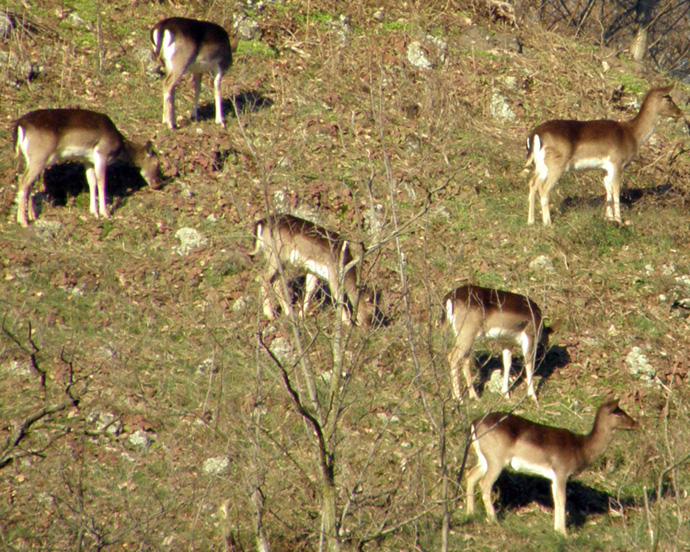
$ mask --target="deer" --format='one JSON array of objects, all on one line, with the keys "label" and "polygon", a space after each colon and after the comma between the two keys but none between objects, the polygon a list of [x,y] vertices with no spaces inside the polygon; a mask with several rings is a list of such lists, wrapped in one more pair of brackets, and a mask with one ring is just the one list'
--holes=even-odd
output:
[{"label": "deer", "polygon": [[30,192],[33,185],[47,167],[65,161],[78,161],[85,165],[90,194],[90,211],[96,218],[109,216],[106,204],[106,167],[118,160],[139,168],[141,175],[152,188],[159,188],[161,183],[158,160],[150,141],[142,145],[125,139],[110,118],[105,114],[83,109],[41,109],[25,114],[17,120],[14,129],[14,148],[18,158],[21,154],[25,161],[25,169],[19,180],[17,196],[17,222],[24,227],[28,227],[27,214],[33,222],[37,218]]},{"label": "deer", "polygon": [[210,73],[213,77],[215,104],[215,122],[225,128],[222,109],[221,80],[231,67],[233,49],[227,32],[220,25],[210,22],[178,17],[172,17],[160,21],[150,30],[155,56],[164,63],[166,75],[163,81],[163,113],[162,122],[172,129],[176,127],[174,100],[174,89],[185,73],[192,73],[194,85],[194,102],[192,112],[192,120],[198,120],[198,102],[201,86],[202,73]]},{"label": "deer", "polygon": [[529,196],[528,225],[533,225],[536,193],[540,195],[543,225],[551,225],[549,202],[549,193],[564,173],[570,170],[585,170],[600,169],[605,171],[604,185],[606,190],[606,219],[621,224],[620,205],[620,194],[622,171],[632,160],[654,131],[659,117],[681,118],[683,114],[669,95],[674,85],[651,89],[647,94],[637,115],[629,121],[599,120],[586,121],[570,120],[550,120],[536,127],[526,142],[528,155],[525,171],[534,163],[534,173],[529,182]]},{"label": "deer", "polygon": [[496,514],[491,498],[492,486],[504,468],[509,467],[516,471],[545,477],[551,481],[555,517],[554,530],[567,537],[565,511],[566,485],[569,478],[578,474],[603,454],[613,439],[615,430],[632,430],[638,428],[638,423],[619,407],[619,400],[615,399],[601,404],[597,411],[591,431],[586,435],[577,434],[565,429],[536,423],[519,416],[503,412],[492,412],[473,421],[470,430],[471,445],[477,457],[477,463],[467,474],[467,512],[474,515],[474,498],[475,486],[478,480],[487,516],[491,522],[496,522]]},{"label": "deer", "polygon": [[503,364],[504,368],[502,392],[506,397],[510,397],[509,379],[512,362],[512,350],[507,345],[512,342],[520,345],[523,353],[528,390],[528,395],[537,401],[537,397],[533,384],[534,365],[544,357],[548,346],[548,338],[553,329],[545,326],[539,306],[528,297],[511,292],[477,286],[472,284],[465,284],[448,293],[443,300],[442,324],[450,325],[456,338],[447,357],[450,368],[451,387],[454,398],[459,401],[461,396],[458,366],[462,362],[464,375],[469,395],[474,399],[479,398],[473,386],[470,368],[472,347],[481,338],[502,340],[506,345],[503,351]]},{"label": "deer", "polygon": [[248,253],[251,258],[263,251],[266,257],[266,270],[260,277],[263,293],[263,312],[267,318],[274,319],[275,315],[270,298],[272,287],[280,303],[284,314],[292,312],[289,298],[284,283],[280,278],[284,265],[289,265],[306,274],[305,292],[301,308],[301,315],[307,314],[320,280],[327,281],[332,296],[336,302],[346,299],[349,304],[346,308],[348,319],[357,325],[366,328],[371,326],[375,318],[376,311],[374,294],[358,287],[357,265],[360,259],[354,259],[348,242],[335,233],[306,220],[290,215],[278,215],[259,220],[255,225],[255,248]]}]

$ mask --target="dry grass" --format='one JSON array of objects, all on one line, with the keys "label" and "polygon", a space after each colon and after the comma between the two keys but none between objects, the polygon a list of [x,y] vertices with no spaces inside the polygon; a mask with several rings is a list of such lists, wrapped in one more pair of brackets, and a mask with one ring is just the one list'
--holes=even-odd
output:
[{"label": "dry grass", "polygon": [[[640,433],[621,435],[601,461],[570,486],[570,540],[553,535],[548,493],[535,478],[504,477],[499,485],[502,520],[499,527],[452,512],[450,546],[485,550],[564,549],[630,550],[652,546],[650,526],[664,551],[688,548],[686,464],[665,472],[687,456],[688,318],[671,304],[688,296],[688,244],[685,130],[667,121],[624,174],[630,200],[621,229],[604,222],[600,174],[567,176],[553,193],[554,228],[527,227],[523,143],[531,127],[551,117],[627,118],[649,84],[667,81],[660,75],[639,75],[610,53],[522,24],[516,30],[483,10],[481,3],[361,3],[351,8],[346,44],[338,32],[340,8],[318,1],[269,5],[255,16],[264,30],[263,46],[242,42],[223,95],[241,107],[235,116],[229,103],[226,131],[206,119],[171,132],[160,125],[160,81],[144,74],[137,52],[148,47],[148,29],[160,17],[176,10],[166,4],[113,2],[102,6],[103,74],[97,73],[95,32],[57,17],[64,4],[45,2],[31,17],[59,31],[59,38],[10,37],[0,49],[20,51],[46,69],[32,82],[0,83],[0,139],[7,145],[0,160],[0,175],[6,184],[0,196],[0,299],[5,331],[0,338],[0,397],[3,440],[30,414],[78,392],[79,404],[38,420],[19,449],[34,452],[3,467],[0,538],[7,549],[209,549],[254,547],[255,487],[262,489],[265,530],[274,550],[314,550],[318,545],[320,487],[313,434],[297,415],[277,369],[262,349],[256,333],[272,344],[295,347],[299,335],[321,399],[329,397],[334,368],[344,373],[334,442],[339,509],[349,508],[342,530],[348,547],[427,550],[439,546],[442,511],[442,427],[447,437],[445,462],[451,475],[460,469],[467,421],[491,408],[515,406],[530,418],[585,432],[598,404],[608,394],[620,395],[625,409],[644,424]],[[333,351],[338,317],[327,307],[294,330],[285,318],[269,324],[260,316],[258,267],[247,258],[253,220],[271,210],[290,210],[308,216],[369,248],[364,260],[365,281],[383,292],[390,325],[371,332],[347,330],[342,361]],[[169,181],[161,191],[140,188],[119,168],[108,173],[114,216],[108,221],[91,220],[80,169],[53,169],[46,179],[49,193],[39,219],[62,224],[55,236],[13,223],[16,166],[10,146],[13,119],[32,108],[77,105],[107,112],[126,135],[153,139]],[[525,384],[518,385],[508,405],[487,389],[479,402],[452,405],[444,360],[450,338],[437,329],[440,296],[464,279],[529,294],[559,327],[545,369],[540,408],[522,402]],[[658,373],[654,384],[631,376],[624,359],[638,346]],[[177,229],[195,227],[209,242],[185,256],[175,253]],[[436,66],[429,71],[411,67],[404,52],[413,40],[422,40]],[[183,14],[230,22],[235,7],[217,2],[218,13],[196,3]],[[507,97],[517,118],[506,123],[490,114],[494,89]],[[178,114],[189,113],[192,86],[186,81],[177,93]],[[227,457],[228,469],[218,477],[203,472],[205,460]],[[523,45],[523,54],[496,44],[515,35]],[[529,267],[542,254],[552,262],[552,271]],[[75,2],[73,10],[90,23],[96,13]],[[205,85],[201,101],[210,115],[212,98]],[[679,84],[674,95],[682,107],[688,89]],[[492,37],[493,42],[471,44],[469,36]],[[287,363],[289,376],[298,380],[303,372]],[[148,436],[149,446],[137,445],[132,436]],[[447,45],[445,53],[428,36],[440,37]],[[372,19],[380,5],[385,8],[383,22]],[[112,433],[97,421],[114,418]],[[30,359],[46,374],[43,385]]]}]

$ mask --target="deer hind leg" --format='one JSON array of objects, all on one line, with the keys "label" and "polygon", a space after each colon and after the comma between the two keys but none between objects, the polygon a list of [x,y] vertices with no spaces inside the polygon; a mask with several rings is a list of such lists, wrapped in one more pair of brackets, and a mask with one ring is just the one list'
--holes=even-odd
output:
[{"label": "deer hind leg", "polygon": [[512,354],[510,349],[504,349],[502,353],[504,370],[502,388],[502,393],[507,397],[505,398],[510,398],[510,375],[512,363]]},{"label": "deer hind leg", "polygon": [[270,250],[266,249],[266,268],[263,274],[257,277],[261,285],[261,293],[262,309],[264,314],[269,320],[273,320],[275,317],[275,313],[271,301],[271,296],[274,291],[274,281],[278,276],[279,265],[277,264],[277,260]]},{"label": "deer hind leg", "polygon": [[563,156],[555,153],[551,150],[547,151],[543,149],[539,152],[535,153],[535,176],[539,175],[534,185],[539,193],[542,212],[543,225],[551,225],[549,198],[549,194],[551,190],[556,184],[565,170],[566,166]]},{"label": "deer hind leg", "polygon": [[26,160],[26,168],[20,179],[17,195],[17,215],[16,219],[19,224],[25,227],[28,227],[27,214],[28,209],[29,220],[36,220],[36,214],[30,192],[35,182],[45,168],[45,159],[41,162],[33,161],[30,164],[28,158]]},{"label": "deer hind leg", "polygon": [[550,213],[549,195],[551,190],[555,185],[562,174],[562,170],[555,170],[551,168],[545,180],[541,182],[541,186],[539,187],[539,191],[542,213],[543,224],[547,226],[552,224]]},{"label": "deer hind leg", "polygon": [[451,385],[454,398],[459,401],[461,398],[460,382],[458,368],[461,361],[463,365],[463,372],[470,397],[474,399],[479,398],[473,385],[473,379],[471,373],[470,365],[472,361],[471,354],[471,349],[476,337],[476,332],[467,332],[466,328],[461,328],[454,345],[448,356],[448,360],[450,367]]},{"label": "deer hind leg", "polygon": [[193,107],[192,108],[191,118],[194,122],[198,120],[198,108],[199,98],[201,89],[202,73],[193,73],[194,99]]},{"label": "deer hind leg", "polygon": [[223,71],[219,69],[213,80],[214,88],[215,105],[216,113],[216,120],[215,122],[225,128],[225,123],[223,118],[222,107],[221,85],[221,81],[224,75]]},{"label": "deer hind leg", "polygon": [[479,484],[482,494],[483,501],[487,515],[492,522],[496,522],[496,513],[492,503],[492,491],[493,485],[502,471],[502,467],[498,463],[492,464],[487,462],[487,468],[485,473]]},{"label": "deer hind leg", "polygon": [[528,390],[528,395],[538,403],[538,401],[534,387],[533,381],[534,371],[534,367],[536,362],[537,342],[536,335],[534,341],[531,340],[529,335],[524,331],[521,336],[522,347]]},{"label": "deer hind leg", "polygon": [[[476,484],[485,474],[487,470],[487,462],[475,442],[473,443],[473,447],[477,455],[477,464],[468,472],[467,479],[467,513],[471,515],[474,514],[475,506],[475,488]],[[473,427],[472,438],[475,439],[476,437]]]},{"label": "deer hind leg", "polygon": [[538,187],[541,182],[538,182],[538,176],[535,171],[535,173],[530,180],[528,186],[529,186],[528,207],[528,225],[533,225],[535,221],[535,202],[536,194]]},{"label": "deer hind leg", "polygon": [[308,272],[306,276],[304,295],[301,312],[302,316],[306,317],[309,312],[310,308],[310,304],[312,299],[318,288],[319,284],[319,278],[315,275]]},{"label": "deer hind leg", "polygon": [[163,116],[162,123],[168,125],[172,130],[176,127],[175,104],[175,88],[183,76],[188,64],[184,63],[180,59],[176,58],[174,63],[169,63],[169,71],[163,81]]}]

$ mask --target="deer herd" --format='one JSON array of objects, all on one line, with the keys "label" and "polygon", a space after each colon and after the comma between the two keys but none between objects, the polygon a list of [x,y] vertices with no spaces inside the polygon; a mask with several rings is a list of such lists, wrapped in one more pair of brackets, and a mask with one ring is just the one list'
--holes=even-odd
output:
[{"label": "deer herd", "polygon": [[[551,479],[555,518],[554,530],[566,535],[565,490],[567,479],[581,471],[605,451],[616,429],[634,429],[637,425],[613,400],[599,406],[590,434],[579,435],[562,428],[539,424],[507,412],[490,412],[471,423],[471,446],[478,460],[467,476],[467,512],[474,513],[474,487],[479,482],[484,506],[491,521],[496,518],[491,496],[492,487],[504,466]],[[257,222],[254,229],[255,247],[248,255],[264,254],[266,269],[259,277],[264,315],[271,320],[278,314],[270,300],[276,297],[283,315],[293,313],[294,296],[290,278],[299,273],[306,278],[298,316],[308,317],[321,281],[326,284],[333,303],[340,308],[345,320],[367,331],[384,320],[375,293],[361,284],[359,269],[364,252],[353,253],[351,244],[339,235],[312,222],[288,214],[270,216]],[[683,114],[670,97],[672,85],[649,90],[636,116],[629,121],[597,120],[593,121],[553,120],[538,125],[527,139],[528,165],[534,164],[534,173],[528,184],[528,224],[533,224],[536,193],[540,196],[543,225],[550,225],[549,193],[566,170],[605,170],[606,218],[621,224],[620,193],[622,171],[652,134],[660,117],[682,118]],[[139,169],[144,180],[155,189],[161,185],[159,164],[150,142],[141,144],[126,140],[107,115],[82,109],[38,109],[18,118],[14,132],[14,148],[24,158],[25,168],[18,181],[16,221],[25,227],[37,217],[30,190],[46,167],[62,161],[78,160],[84,164],[90,195],[90,212],[96,217],[109,217],[106,201],[106,167],[118,159]],[[533,377],[548,348],[549,327],[545,326],[541,309],[531,298],[511,292],[466,284],[449,292],[442,300],[443,323],[450,327],[455,338],[447,357],[452,395],[459,402],[465,394],[477,400],[470,366],[474,344],[481,338],[497,339],[504,343],[502,393],[509,398],[513,344],[521,347],[528,396],[537,401]],[[221,81],[231,66],[235,45],[222,27],[210,22],[174,17],[157,22],[150,31],[154,51],[165,67],[162,124],[175,129],[174,89],[185,73],[193,74],[194,92],[192,119],[198,118],[198,101],[203,73],[213,75],[216,123],[224,127]],[[462,387],[458,370],[461,362],[465,383]]]}]

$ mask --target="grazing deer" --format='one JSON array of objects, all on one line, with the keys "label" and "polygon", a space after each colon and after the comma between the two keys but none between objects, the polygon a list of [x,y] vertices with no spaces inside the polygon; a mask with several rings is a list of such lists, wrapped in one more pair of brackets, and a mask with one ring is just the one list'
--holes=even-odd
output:
[{"label": "grazing deer", "polygon": [[[305,295],[302,306],[302,313],[306,314],[309,310],[309,304],[318,286],[318,279],[328,281],[331,294],[335,301],[342,300],[344,294],[349,304],[349,309],[354,312],[357,325],[369,328],[375,317],[375,300],[372,294],[360,291],[357,285],[357,259],[353,259],[348,242],[344,240],[337,234],[308,221],[289,215],[271,216],[257,222],[255,228],[255,249],[248,254],[254,256],[263,250],[267,258],[267,267],[261,278],[263,290],[263,312],[271,320],[275,315],[269,298],[272,286],[285,313],[291,312],[290,301],[279,275],[284,264],[289,264],[306,273]],[[343,281],[343,291],[340,284],[341,277]]]},{"label": "grazing deer", "polygon": [[90,192],[90,212],[96,216],[109,217],[106,205],[106,166],[119,160],[139,168],[142,176],[154,189],[160,186],[159,164],[150,142],[140,145],[125,139],[107,115],[83,109],[44,109],[31,112],[17,120],[14,131],[14,147],[18,157],[21,152],[25,160],[26,168],[19,181],[17,197],[17,223],[27,227],[27,203],[29,219],[35,221],[36,215],[30,195],[31,188],[46,167],[64,161],[78,161],[84,163]]},{"label": "grazing deer", "polygon": [[151,38],[154,48],[155,56],[160,58],[165,65],[166,75],[163,82],[163,123],[174,129],[176,125],[174,102],[174,88],[186,72],[193,73],[194,91],[194,103],[192,113],[192,120],[198,120],[198,100],[200,92],[202,73],[209,73],[213,75],[215,103],[215,122],[225,127],[222,113],[221,80],[232,64],[232,48],[227,32],[219,25],[209,22],[177,17],[173,17],[158,22],[151,30]]},{"label": "grazing deer", "polygon": [[638,113],[632,120],[620,122],[611,120],[579,121],[573,120],[551,120],[540,125],[534,129],[527,142],[528,157],[525,169],[534,163],[535,171],[529,183],[529,200],[528,225],[534,224],[535,197],[538,191],[541,202],[543,225],[550,225],[549,193],[562,175],[569,170],[601,169],[605,171],[604,185],[606,190],[606,218],[620,223],[620,192],[622,172],[653,132],[659,117],[682,118],[682,113],[670,96],[673,84],[662,88],[654,88],[648,92]]},{"label": "grazing deer", "polygon": [[637,428],[637,423],[620,408],[618,399],[602,404],[598,409],[592,429],[588,435],[576,434],[566,429],[539,424],[509,413],[495,412],[476,419],[471,426],[472,446],[479,461],[469,472],[467,478],[467,510],[469,514],[474,514],[474,492],[476,483],[481,479],[480,488],[487,515],[492,522],[497,520],[491,497],[492,486],[504,468],[508,466],[517,471],[541,476],[551,480],[555,518],[554,529],[567,536],[565,518],[566,484],[570,476],[576,475],[602,455],[612,440],[616,429],[631,430]]},{"label": "grazing deer", "polygon": [[[473,386],[470,369],[471,351],[475,341],[483,337],[520,343],[523,353],[529,396],[537,400],[532,380],[535,364],[545,355],[548,345],[548,339],[551,329],[544,327],[541,311],[537,304],[528,298],[519,294],[467,284],[459,287],[447,294],[443,300],[443,322],[450,324],[456,337],[448,358],[450,369],[452,392],[457,401],[461,399],[458,365],[463,361],[463,371],[469,393],[472,398],[479,398]],[[504,348],[503,353],[504,374],[502,392],[509,397],[509,379],[512,360],[511,348]]]}]

